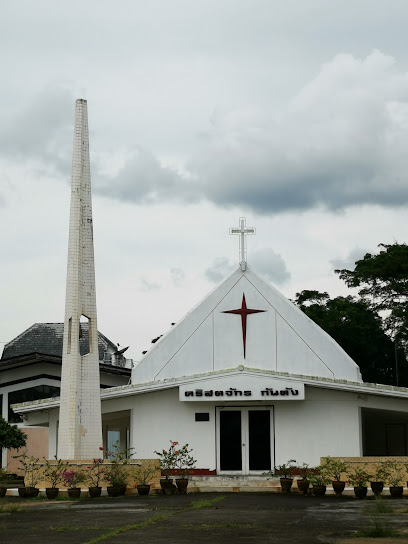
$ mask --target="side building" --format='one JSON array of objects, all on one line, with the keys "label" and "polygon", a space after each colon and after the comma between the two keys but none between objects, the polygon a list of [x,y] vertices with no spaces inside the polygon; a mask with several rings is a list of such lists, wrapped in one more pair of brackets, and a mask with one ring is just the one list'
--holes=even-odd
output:
[{"label": "side building", "polygon": [[[9,422],[18,425],[28,436],[27,446],[30,453],[37,457],[49,457],[48,440],[48,422],[39,426],[26,428],[21,415],[14,412],[11,406],[17,403],[35,401],[46,398],[54,398],[60,396],[64,323],[36,323],[5,345],[0,362],[0,415]],[[128,384],[130,379],[132,360],[125,357],[124,353],[127,348],[122,349],[98,331],[98,348],[101,390]],[[103,426],[104,440],[114,441],[120,432],[126,436],[129,431],[116,425],[115,418],[105,421]],[[88,323],[80,323],[80,353],[87,353],[89,341]],[[1,465],[12,471],[16,464],[14,451],[4,452]]]}]

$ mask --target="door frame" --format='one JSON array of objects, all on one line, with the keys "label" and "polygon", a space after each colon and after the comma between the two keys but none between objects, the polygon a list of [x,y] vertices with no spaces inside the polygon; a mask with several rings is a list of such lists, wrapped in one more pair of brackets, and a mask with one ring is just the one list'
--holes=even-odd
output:
[{"label": "door frame", "polygon": [[[272,470],[274,466],[275,454],[274,415],[274,405],[265,405],[259,406],[254,406],[216,406],[216,460],[217,474],[224,475],[260,475],[264,473],[264,470],[249,470],[249,449],[248,445],[249,441],[248,411],[270,411],[270,443],[271,465]],[[241,419],[242,467],[241,471],[234,470],[222,471],[220,468],[220,412],[227,411],[241,411]]]}]

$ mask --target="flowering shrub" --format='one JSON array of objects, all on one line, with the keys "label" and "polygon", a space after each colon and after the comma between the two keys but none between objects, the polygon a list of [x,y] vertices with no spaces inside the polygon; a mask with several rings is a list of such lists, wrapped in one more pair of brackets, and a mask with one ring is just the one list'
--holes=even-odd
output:
[{"label": "flowering shrub", "polygon": [[68,466],[68,462],[63,461],[55,456],[55,462],[44,458],[45,465],[44,474],[45,478],[50,482],[52,488],[56,488],[59,482],[63,481],[63,474],[65,470],[66,470]]},{"label": "flowering shrub", "polygon": [[134,470],[134,478],[138,481],[140,485],[148,485],[152,479],[152,478],[157,471],[157,467],[151,462],[146,461],[138,466]]},{"label": "flowering shrub", "polygon": [[400,486],[402,478],[401,469],[403,465],[400,464],[395,461],[387,461],[386,464],[389,471],[388,477],[387,477],[386,481],[389,486],[392,487]]},{"label": "flowering shrub", "polygon": [[161,452],[155,451],[154,453],[159,456],[161,470],[167,479],[169,476],[171,470],[178,469],[183,477],[193,469],[196,462],[196,460],[190,455],[193,450],[188,448],[188,443],[181,447],[179,447],[179,442],[170,440],[170,447],[167,451],[163,448]]},{"label": "flowering shrub", "polygon": [[71,469],[73,470],[68,470],[63,472],[63,480],[66,486],[70,488],[77,488],[79,483],[85,482],[86,476],[82,471]]},{"label": "flowering shrub", "polygon": [[274,469],[269,471],[263,474],[273,477],[286,478],[292,478],[296,470],[296,459],[290,459],[285,463],[281,465],[275,466]]},{"label": "flowering shrub", "polygon": [[37,465],[39,461],[39,458],[36,458],[27,454],[27,450],[24,450],[22,454],[12,457],[20,459],[19,463],[22,465],[22,469],[24,478],[24,483],[26,487],[34,487],[38,483],[39,477],[39,467],[35,465]]},{"label": "flowering shrub", "polygon": [[119,443],[115,443],[112,450],[105,450],[101,447],[100,450],[104,451],[106,458],[111,462],[104,469],[105,479],[110,483],[112,487],[121,487],[127,485],[128,477],[127,471],[124,467],[128,464],[131,453],[130,454],[131,449],[127,448],[120,452]]},{"label": "flowering shrub", "polygon": [[296,469],[296,476],[298,476],[303,480],[308,480],[311,470],[308,465],[307,463],[303,463],[301,466],[297,466]]},{"label": "flowering shrub", "polygon": [[170,471],[175,468],[176,452],[177,451],[176,446],[178,446],[178,442],[174,441],[170,441],[171,444],[169,450],[162,449],[162,452],[156,451],[153,452],[159,456],[160,466],[161,471],[165,474],[166,479],[168,479]]},{"label": "flowering shrub", "polygon": [[188,448],[188,444],[186,444],[179,449],[175,451],[175,468],[179,470],[182,477],[184,477],[191,472],[191,470],[195,468],[196,461],[191,454],[193,450]]},{"label": "flowering shrub", "polygon": [[105,471],[102,467],[104,460],[101,458],[94,458],[92,466],[87,466],[88,472],[88,479],[90,483],[90,487],[99,487],[100,481],[104,479]]},{"label": "flowering shrub", "polygon": [[374,476],[376,482],[383,482],[383,483],[387,482],[390,476],[392,471],[392,467],[391,466],[390,461],[380,461],[376,467],[376,470]]},{"label": "flowering shrub", "polygon": [[326,485],[330,482],[330,478],[327,472],[320,466],[318,466],[314,468],[311,468],[309,474],[308,479],[313,486],[319,486]]},{"label": "flowering shrub", "polygon": [[347,473],[348,467],[346,463],[342,461],[333,458],[327,455],[324,459],[322,466],[322,471],[324,471],[331,480],[336,481],[341,481],[341,477],[342,473]]},{"label": "flowering shrub", "polygon": [[351,472],[348,473],[347,476],[351,485],[355,487],[366,487],[372,476],[363,468],[353,467]]}]

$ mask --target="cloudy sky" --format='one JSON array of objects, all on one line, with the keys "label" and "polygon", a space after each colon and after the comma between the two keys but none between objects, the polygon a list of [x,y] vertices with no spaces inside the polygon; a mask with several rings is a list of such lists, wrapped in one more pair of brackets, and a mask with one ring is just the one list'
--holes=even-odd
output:
[{"label": "cloudy sky", "polygon": [[36,322],[63,322],[74,106],[75,98],[87,98],[89,116],[99,330],[122,346],[130,345],[129,354],[137,360],[153,338],[166,331],[239,265],[238,238],[228,234],[242,215],[258,232],[248,239],[248,264],[290,298],[303,289],[320,289],[335,295],[348,292],[333,272],[334,267],[349,267],[367,251],[375,252],[378,243],[407,242],[408,166],[408,3],[404,0],[189,0],[18,0],[2,0],[0,23],[0,258],[0,347]]}]

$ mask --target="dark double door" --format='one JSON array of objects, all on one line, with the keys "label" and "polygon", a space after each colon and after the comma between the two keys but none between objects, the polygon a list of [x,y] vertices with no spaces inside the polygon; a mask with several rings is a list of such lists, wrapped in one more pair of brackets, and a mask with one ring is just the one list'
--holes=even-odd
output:
[{"label": "dark double door", "polygon": [[257,408],[219,408],[218,413],[218,471],[222,473],[247,474],[265,472],[273,467],[272,458],[273,429],[272,422],[272,408]]}]

